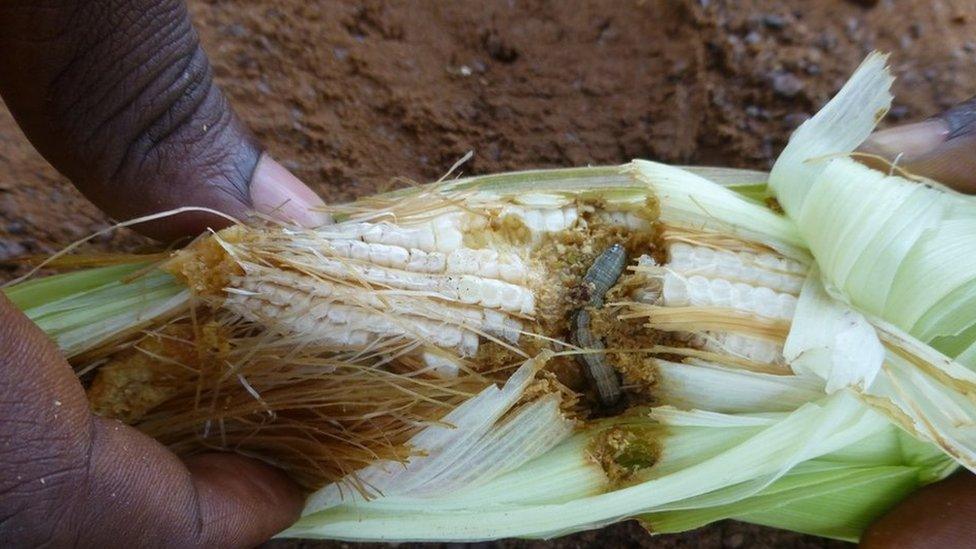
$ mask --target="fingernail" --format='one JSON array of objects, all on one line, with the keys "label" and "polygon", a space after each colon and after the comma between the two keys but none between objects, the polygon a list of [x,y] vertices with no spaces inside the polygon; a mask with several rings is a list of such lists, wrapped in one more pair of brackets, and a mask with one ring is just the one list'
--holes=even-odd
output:
[{"label": "fingernail", "polygon": [[267,154],[263,154],[259,160],[252,177],[250,192],[252,204],[256,211],[284,221],[305,227],[312,228],[331,223],[330,215],[319,210],[326,205],[315,193],[290,172]]},{"label": "fingernail", "polygon": [[904,125],[876,132],[869,137],[859,149],[863,152],[880,155],[892,161],[900,155],[900,160],[908,162],[932,151],[944,143],[949,133],[948,125],[944,121],[936,119]]}]

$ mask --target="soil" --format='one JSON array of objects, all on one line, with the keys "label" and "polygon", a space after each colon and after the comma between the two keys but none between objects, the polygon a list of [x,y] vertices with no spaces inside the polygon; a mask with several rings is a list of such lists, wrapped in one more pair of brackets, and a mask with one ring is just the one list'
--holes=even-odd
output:
[{"label": "soil", "polygon": [[[464,169],[471,174],[515,169],[624,162],[636,156],[677,163],[767,168],[794,128],[835,92],[865,54],[875,48],[892,52],[896,99],[887,124],[924,118],[976,92],[976,10],[971,0],[822,0],[621,0],[617,2],[540,0],[356,2],[286,0],[191,0],[190,5],[220,83],[241,115],[277,158],[332,202],[396,186],[398,177],[418,181],[436,179],[469,149],[476,154]],[[85,200],[32,149],[5,110],[0,110],[0,259],[50,252],[106,226],[109,221]],[[834,547],[834,542],[737,523],[721,523],[691,534],[651,538],[631,523],[563,538],[546,546],[741,547]],[[134,250],[150,243],[121,230],[94,242],[95,250]],[[345,544],[274,543],[273,547],[339,547]],[[20,269],[0,266],[0,281],[14,277]],[[501,547],[535,547],[539,542],[504,542]]]}]

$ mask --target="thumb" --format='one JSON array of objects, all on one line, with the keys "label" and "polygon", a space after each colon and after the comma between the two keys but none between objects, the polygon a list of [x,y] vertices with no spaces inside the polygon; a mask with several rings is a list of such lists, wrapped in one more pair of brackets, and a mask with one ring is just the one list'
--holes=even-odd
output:
[{"label": "thumb", "polygon": [[928,120],[879,131],[869,137],[861,147],[861,152],[880,155],[890,161],[894,161],[911,172],[931,178],[964,192],[976,193],[976,96]]},{"label": "thumb", "polygon": [[299,518],[303,498],[300,488],[279,471],[253,459],[227,454],[205,454],[182,461],[164,446],[129,425],[92,415],[83,389],[70,365],[64,360],[56,345],[0,293],[0,443],[0,539],[3,546],[156,547],[239,547],[256,545]]},{"label": "thumb", "polygon": [[202,530],[207,533],[203,536],[210,544],[250,547],[263,542],[294,522],[302,509],[302,499],[294,484],[283,473],[256,460],[233,454],[213,453],[190,458],[185,463],[192,477],[198,499]]},{"label": "thumb", "polygon": [[[219,547],[251,547],[261,543],[291,524],[299,517],[303,500],[300,490],[285,474],[257,460],[233,454],[213,453],[200,455],[181,461],[157,442],[118,421],[96,418],[87,486],[71,520],[78,526],[80,545],[94,547],[124,546]],[[88,529],[84,525],[98,525]]]},{"label": "thumb", "polygon": [[[116,219],[126,220],[187,206],[207,207],[241,218],[253,210],[311,227],[327,220],[313,209],[323,203],[304,184],[267,156],[236,114],[215,82],[211,66],[192,25],[186,5],[180,0],[93,0],[85,2],[13,0],[0,5],[0,94],[22,129],[41,154],[98,206]],[[137,226],[138,231],[165,240],[197,234],[208,226],[219,227],[228,224],[223,218],[195,211]]]},{"label": "thumb", "polygon": [[97,418],[87,486],[73,522],[82,525],[98,525],[97,528],[80,528],[81,546],[104,547],[119,545],[138,547],[151,546],[194,547],[252,547],[265,541],[297,520],[301,511],[303,498],[299,489],[284,473],[254,459],[232,454],[214,453],[200,455],[181,461],[155,441],[116,421]]}]

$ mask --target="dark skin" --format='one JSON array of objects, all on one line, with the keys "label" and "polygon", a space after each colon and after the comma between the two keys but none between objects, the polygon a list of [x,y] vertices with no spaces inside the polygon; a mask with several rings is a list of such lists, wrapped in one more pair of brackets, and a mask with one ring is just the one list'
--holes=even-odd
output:
[{"label": "dark skin", "polygon": [[[100,208],[120,220],[185,206],[204,206],[242,218],[253,210],[311,226],[324,219],[307,208],[322,204],[312,192],[268,156],[231,109],[216,84],[184,5],[179,0],[6,0],[0,8],[0,94],[36,149]],[[206,454],[182,461],[163,446],[130,427],[90,414],[83,388],[55,345],[13,306],[0,295],[0,505],[0,538],[5,546],[103,546],[242,547],[257,545],[296,520],[302,505],[301,491],[284,474],[258,461],[229,454]],[[955,547],[976,540],[976,479],[962,473],[918,492],[870,528],[863,543],[867,547]],[[900,164],[968,191],[976,190],[973,102],[930,121],[909,127],[901,134],[881,131],[864,149],[891,158],[904,151]],[[201,212],[136,226],[142,232],[169,242],[227,221]]]},{"label": "dark skin", "polygon": [[[0,95],[36,149],[100,208],[117,219],[127,219],[184,206],[205,206],[240,217],[254,209],[310,225],[320,217],[306,209],[321,203],[313,193],[266,155],[232,110],[213,81],[211,69],[182,2],[174,0],[6,0],[0,6]],[[255,460],[229,454],[207,454],[184,461],[134,428],[90,414],[82,386],[54,344],[0,295],[0,489],[0,538],[4,546],[244,547],[257,545],[296,520],[302,507],[302,492],[283,473]],[[136,227],[143,233],[168,241],[227,223],[224,219],[205,214],[189,214]]]}]

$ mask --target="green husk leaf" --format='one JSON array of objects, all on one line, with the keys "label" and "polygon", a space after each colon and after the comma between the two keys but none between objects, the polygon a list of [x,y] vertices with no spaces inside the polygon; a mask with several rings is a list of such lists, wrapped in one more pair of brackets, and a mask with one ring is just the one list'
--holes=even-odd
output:
[{"label": "green husk leaf", "polygon": [[808,374],[820,377],[826,382],[824,390],[829,394],[848,387],[864,389],[869,386],[877,375],[882,365],[885,353],[873,327],[863,315],[828,295],[819,278],[819,273],[815,266],[809,274],[800,294],[791,328],[782,354],[796,374]]},{"label": "green husk leaf", "polygon": [[52,275],[23,282],[0,290],[21,310],[26,311],[74,295],[79,294],[118,281],[147,267],[150,263],[127,263]]},{"label": "green husk leaf", "polygon": [[686,170],[654,162],[635,160],[625,171],[644,183],[653,190],[660,207],[660,220],[672,226],[708,230],[738,236],[765,244],[787,255],[803,260],[807,257],[802,239],[792,222],[788,219],[741,197],[733,191],[712,182]]},{"label": "green husk leaf", "polygon": [[834,156],[849,154],[865,140],[890,107],[892,97],[889,91],[893,78],[886,66],[888,56],[875,52],[868,56],[836,95],[810,119],[805,122],[795,131],[786,147],[779,156],[769,176],[769,183],[783,208],[792,218],[796,219],[815,180]]},{"label": "green husk leaf", "polygon": [[189,290],[173,276],[146,263],[138,262],[72,272],[25,282],[4,290],[15,304],[58,344],[63,353],[69,358],[81,354],[146,326],[160,318],[185,308],[190,299]]},{"label": "green husk leaf", "polygon": [[[671,533],[694,529],[719,520],[732,519],[781,528],[814,535],[856,542],[866,527],[894,505],[921,485],[918,468],[909,466],[886,466],[868,467],[841,464],[833,467],[808,472],[804,463],[754,496],[726,505],[643,515],[639,519],[654,533]],[[820,462],[814,461],[807,464],[813,465]]]}]

